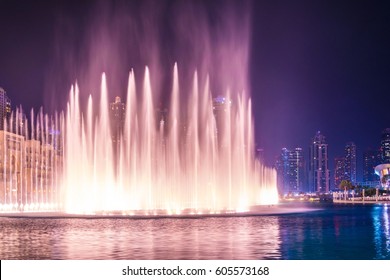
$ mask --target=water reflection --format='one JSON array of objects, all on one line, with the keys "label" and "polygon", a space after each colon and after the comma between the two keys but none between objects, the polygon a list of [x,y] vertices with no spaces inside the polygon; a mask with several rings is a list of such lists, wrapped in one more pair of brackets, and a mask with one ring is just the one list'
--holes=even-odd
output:
[{"label": "water reflection", "polygon": [[291,216],[281,216],[279,220],[280,224],[282,241],[281,248],[282,259],[352,259],[390,259],[388,221],[388,210],[387,206],[357,205],[359,206],[347,205],[328,205],[324,211],[307,213]]},{"label": "water reflection", "polygon": [[211,218],[189,219],[151,219],[143,220],[119,219],[0,219],[2,229],[0,233],[0,258],[5,259],[271,259],[280,258],[280,247],[279,226],[277,217],[244,217],[240,218]]},{"label": "water reflection", "polygon": [[376,254],[375,259],[390,259],[390,248],[389,243],[390,245],[389,220],[389,209],[387,205],[383,206],[377,206],[372,209],[372,217],[374,229],[374,239]]},{"label": "water reflection", "polygon": [[142,219],[62,219],[0,218],[0,259],[305,259],[390,259],[390,242],[389,207],[385,205],[328,205],[324,211],[274,216],[205,218],[183,219],[178,218]]},{"label": "water reflection", "polygon": [[389,256],[390,250],[390,234],[389,219],[389,215],[388,213],[389,211],[387,203],[384,207],[383,215],[384,227],[386,243],[386,251],[388,254]]}]

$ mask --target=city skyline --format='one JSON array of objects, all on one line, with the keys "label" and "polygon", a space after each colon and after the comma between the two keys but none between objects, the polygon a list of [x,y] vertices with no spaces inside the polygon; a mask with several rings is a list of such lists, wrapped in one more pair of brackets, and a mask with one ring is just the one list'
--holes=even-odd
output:
[{"label": "city skyline", "polygon": [[[329,166],[332,161],[334,161],[334,169],[327,168],[328,172],[327,179],[328,183],[325,189],[332,190],[337,190],[340,183],[344,180],[350,181],[352,185],[377,186],[379,183],[379,176],[376,175],[374,169],[377,165],[389,162],[389,157],[390,135],[388,127],[382,133],[379,149],[375,150],[368,149],[362,154],[363,158],[362,166],[357,166],[357,162],[356,145],[352,142],[346,142],[343,156],[338,156],[333,159],[328,158],[328,149],[325,138],[319,130],[311,144],[325,144],[323,148],[324,154],[324,162],[316,164]],[[309,158],[306,158],[305,151],[300,147],[296,147],[292,149],[282,148],[281,154],[276,158],[275,167],[278,174],[278,189],[280,193],[288,193],[311,192],[316,189],[311,181],[314,180],[310,171],[311,165],[316,165],[313,161],[311,154],[322,154],[312,145],[309,151]],[[126,103],[122,102],[120,97],[116,96],[109,104],[109,108],[111,123],[111,138],[114,143],[119,142],[123,130],[126,106]],[[225,97],[214,98],[213,108],[217,123],[222,121],[218,117],[218,112],[224,109]],[[3,104],[0,113],[4,115],[6,111],[4,106],[11,103],[11,99],[7,95],[5,90],[1,88]],[[25,118],[22,122],[27,123],[28,121],[23,112],[13,111],[14,123],[18,122],[16,115]],[[170,113],[167,110],[162,113],[161,108],[156,107],[156,121],[160,118],[165,119],[164,114]],[[14,133],[23,135],[24,131],[19,128],[19,133],[15,125],[13,129]],[[256,149],[253,155],[258,158],[262,158],[262,155],[256,153],[264,151]],[[357,181],[357,175],[361,175],[361,180]],[[361,174],[356,173],[358,169],[362,171]],[[310,167],[306,165],[306,161],[310,163]],[[9,114],[8,118],[13,115]],[[117,143],[112,146],[116,147]]]},{"label": "city skyline", "polygon": [[[345,143],[352,141],[357,145],[358,182],[362,180],[362,155],[369,148],[378,149],[382,130],[390,126],[388,114],[382,106],[389,103],[389,86],[387,79],[389,72],[389,40],[386,35],[390,25],[389,20],[388,5],[384,2],[371,3],[367,1],[356,1],[353,5],[331,1],[324,3],[313,3],[309,1],[271,1],[254,1],[248,4],[251,12],[250,26],[249,87],[253,102],[253,111],[255,126],[256,144],[263,149],[266,163],[273,166],[275,158],[283,147],[301,147],[308,152],[311,136],[319,130],[326,135],[329,148],[330,169],[333,174],[333,158],[343,154]],[[0,23],[3,27],[0,32],[2,43],[0,47],[0,86],[4,88],[12,100],[13,109],[20,104],[28,111],[32,106],[37,110],[41,105],[47,110],[53,109],[52,99],[59,100],[58,109],[65,105],[61,101],[67,97],[70,85],[75,80],[65,76],[61,84],[57,82],[64,70],[54,68],[71,67],[65,63],[57,64],[56,55],[70,56],[80,45],[73,45],[73,41],[91,33],[81,31],[91,25],[89,11],[95,9],[95,1],[85,1],[81,4],[71,1],[54,1],[50,4],[43,1],[19,3],[3,0],[0,11]],[[131,67],[144,67],[142,60],[122,66],[123,72],[119,75],[126,76]],[[110,88],[111,99],[119,93],[123,98],[127,88],[119,86]],[[222,1],[213,1],[205,6],[215,10],[223,6]],[[64,49],[57,44],[67,42],[68,53],[55,53]],[[117,75],[119,71],[106,71],[109,78]],[[173,68],[174,55],[170,54],[172,61],[163,67]],[[175,6],[177,2],[167,0],[168,5]],[[137,7],[143,5],[138,1],[131,1]],[[70,33],[57,33],[64,28]],[[55,75],[59,76],[56,81],[50,80]],[[158,14],[160,6],[152,10]],[[149,0],[149,5],[156,4]],[[163,42],[172,39],[168,37]],[[54,97],[49,96],[54,92]]]}]

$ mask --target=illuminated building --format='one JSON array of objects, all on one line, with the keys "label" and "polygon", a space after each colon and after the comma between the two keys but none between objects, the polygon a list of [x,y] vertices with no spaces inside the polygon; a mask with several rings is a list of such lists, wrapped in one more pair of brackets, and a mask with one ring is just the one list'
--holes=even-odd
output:
[{"label": "illuminated building", "polygon": [[296,148],[293,150],[288,150],[287,148],[283,148],[280,156],[277,162],[277,169],[278,189],[283,193],[298,193],[304,191],[304,166],[305,168],[303,152],[302,148]]},{"label": "illuminated building", "polygon": [[215,119],[216,125],[216,133],[218,141],[219,147],[224,148],[228,147],[227,139],[228,138],[223,136],[230,133],[226,131],[230,127],[227,125],[231,122],[230,117],[230,110],[232,105],[232,101],[227,99],[227,98],[221,96],[217,96],[219,97],[213,98],[213,111]]},{"label": "illuminated building", "polygon": [[339,186],[342,180],[344,180],[345,176],[345,158],[343,157],[339,157],[335,158],[335,163],[334,182],[334,187],[337,189]]},{"label": "illuminated building", "polygon": [[310,154],[309,177],[309,185],[310,191],[315,192],[324,193],[329,192],[330,173],[328,167],[328,145],[325,140],[325,136],[324,136],[318,131],[312,141],[312,143],[310,146]]},{"label": "illuminated building", "polygon": [[382,163],[390,163],[390,128],[386,128],[386,129],[382,131],[381,148],[381,155]]},{"label": "illuminated building", "polygon": [[[15,210],[31,211],[32,210],[48,210],[53,209],[58,206],[60,195],[59,189],[60,181],[60,173],[62,169],[62,154],[59,133],[50,132],[43,129],[35,135],[36,139],[30,139],[23,127],[25,123],[25,115],[16,113],[12,115],[17,118],[10,118],[4,127],[12,131],[4,130],[0,130],[0,210],[10,211]],[[39,122],[43,123],[43,117],[41,117]]]},{"label": "illuminated building", "polygon": [[0,132],[0,204],[7,205],[16,205],[21,202],[24,194],[22,190],[24,174],[24,137],[2,130]]},{"label": "illuminated building", "polygon": [[387,128],[382,131],[381,142],[380,152],[381,158],[381,164],[377,165],[375,168],[375,172],[380,178],[380,183],[382,187],[383,188],[387,190],[390,189],[390,128]]},{"label": "illuminated building", "polygon": [[386,190],[389,190],[390,188],[390,165],[389,163],[385,163],[375,167],[375,171],[378,176],[380,176],[380,180],[382,188]]},{"label": "illuminated building", "polygon": [[363,185],[368,186],[378,186],[380,182],[380,178],[379,177],[375,172],[375,167],[381,164],[381,154],[379,150],[368,150],[364,152],[363,157]]},{"label": "illuminated building", "polygon": [[121,102],[121,98],[117,96],[114,101],[116,102],[110,103],[110,110],[111,132],[112,140],[114,143],[118,143],[120,139],[123,132],[124,125],[125,119],[125,113],[126,115],[125,108],[126,108],[125,103]]},{"label": "illuminated building", "polygon": [[356,158],[356,145],[352,142],[350,142],[346,144],[345,149],[345,180],[351,181],[352,185],[356,185]]},{"label": "illuminated building", "polygon": [[26,197],[24,201],[29,204],[34,204],[39,205],[53,203],[57,203],[59,199],[59,171],[62,167],[62,156],[56,151],[52,145],[48,144],[41,145],[40,141],[36,140],[25,140],[25,156],[26,160],[25,169],[25,179],[26,185],[25,190]]},{"label": "illuminated building", "polygon": [[11,115],[11,102],[4,89],[0,87],[0,130],[4,130],[4,121],[9,119]]}]

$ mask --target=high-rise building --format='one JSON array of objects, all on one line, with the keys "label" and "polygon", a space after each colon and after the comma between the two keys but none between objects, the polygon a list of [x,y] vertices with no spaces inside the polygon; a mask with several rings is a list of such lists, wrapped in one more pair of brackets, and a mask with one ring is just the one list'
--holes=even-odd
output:
[{"label": "high-rise building", "polygon": [[334,180],[334,187],[336,190],[339,186],[342,180],[344,180],[345,176],[345,158],[343,157],[336,157],[334,163],[335,163]]},{"label": "high-rise building", "polygon": [[356,167],[357,164],[356,159],[356,145],[352,142],[350,142],[346,144],[345,149],[345,161],[344,159],[345,167],[345,180],[351,181],[352,185],[356,185],[356,178],[357,174]]},{"label": "high-rise building", "polygon": [[290,151],[289,158],[290,179],[290,189],[291,191],[300,192],[304,191],[305,174],[304,169],[305,171],[305,165],[303,152],[302,148],[297,147],[292,151]]},{"label": "high-rise building", "polygon": [[380,180],[379,176],[375,173],[375,167],[381,164],[382,160],[381,159],[381,152],[378,150],[368,150],[364,152],[363,157],[363,184],[367,186],[377,186],[380,184]]},{"label": "high-rise building", "polygon": [[[112,144],[115,161],[116,163],[119,157],[120,149],[120,141],[121,141],[124,130],[125,119],[126,113],[126,108],[125,103],[121,103],[121,98],[117,96],[114,102],[110,103],[109,118],[110,116],[110,127]],[[115,165],[115,169],[119,168],[117,167],[119,166]]]},{"label": "high-rise building", "polygon": [[296,148],[293,150],[288,150],[287,148],[283,148],[281,153],[277,161],[278,183],[278,187],[281,193],[298,193],[304,191],[304,166],[305,168],[303,152],[302,148]]},{"label": "high-rise building", "polygon": [[116,144],[118,143],[120,139],[123,132],[126,111],[125,113],[125,103],[121,103],[121,98],[117,96],[114,102],[110,104],[110,113],[111,131],[111,135],[113,143]]},{"label": "high-rise building", "polygon": [[324,136],[318,131],[312,141],[310,148],[310,154],[309,177],[309,183],[310,191],[316,192],[323,193],[329,192],[330,174],[328,167],[328,145],[325,140],[325,136]]},{"label": "high-rise building", "polygon": [[381,144],[381,155],[382,163],[390,163],[390,128],[386,128],[386,129],[382,131]]},{"label": "high-rise building", "polygon": [[11,101],[9,97],[7,96],[6,91],[2,88],[0,86],[0,130],[4,130],[4,121],[9,119],[11,115]]},{"label": "high-rise building", "polygon": [[232,105],[232,101],[222,96],[218,96],[218,97],[213,98],[213,111],[215,119],[216,125],[216,133],[219,147],[224,148],[226,148],[228,144],[226,141],[227,139],[224,135],[228,134],[227,130],[228,126],[227,123],[230,116],[230,110]]},{"label": "high-rise building", "polygon": [[279,193],[283,194],[289,192],[288,175],[288,158],[289,152],[287,148],[283,148],[280,154],[277,159],[276,163],[277,177],[277,184]]}]

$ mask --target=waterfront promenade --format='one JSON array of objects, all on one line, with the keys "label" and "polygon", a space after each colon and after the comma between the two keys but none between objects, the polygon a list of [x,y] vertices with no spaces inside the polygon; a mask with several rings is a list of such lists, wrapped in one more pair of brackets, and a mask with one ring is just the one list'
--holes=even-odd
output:
[{"label": "waterfront promenade", "polygon": [[361,197],[363,196],[353,197],[348,197],[341,195],[340,196],[334,195],[333,198],[333,202],[336,203],[348,203],[357,204],[355,203],[362,204],[375,204],[379,203],[390,204],[390,196],[369,196]]}]

